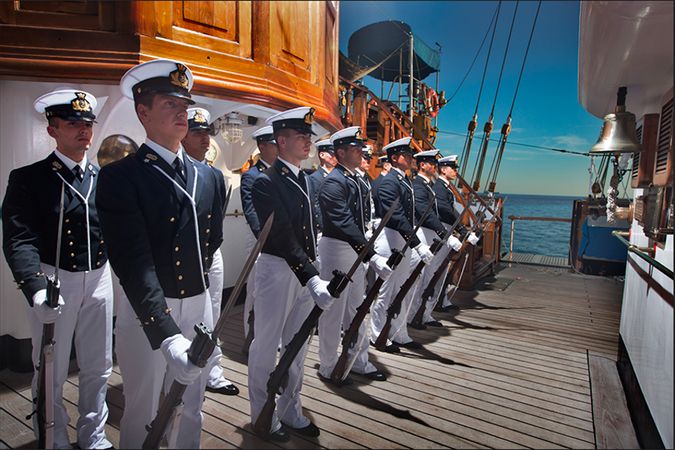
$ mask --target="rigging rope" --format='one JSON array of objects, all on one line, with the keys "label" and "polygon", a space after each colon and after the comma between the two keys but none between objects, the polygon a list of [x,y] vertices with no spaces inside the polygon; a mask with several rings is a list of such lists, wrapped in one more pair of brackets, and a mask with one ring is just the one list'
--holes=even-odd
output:
[{"label": "rigging rope", "polygon": [[510,110],[506,122],[503,126],[500,138],[501,142],[499,146],[488,175],[489,187],[489,192],[494,192],[496,185],[496,179],[498,175],[505,146],[509,136],[511,129],[512,114],[515,103],[517,97],[520,84],[531,45],[541,6],[542,0],[539,0],[538,6],[536,11],[526,49],[520,71]]},{"label": "rigging rope", "polygon": [[[579,152],[571,150],[549,147],[541,146],[533,144],[520,143],[512,141],[509,141],[509,145],[514,145],[533,148],[556,152],[572,154],[582,156],[591,156],[590,153],[584,152]],[[437,133],[444,134],[460,136],[465,136],[465,133],[456,132],[440,130]],[[494,139],[490,139],[491,142],[499,142],[499,140]]]},{"label": "rigging rope", "polygon": [[460,160],[462,164],[461,174],[465,174],[475,131],[477,124],[477,114],[484,85],[485,78],[489,62],[499,17],[502,1],[500,0],[493,15],[494,19],[494,26],[492,30],[492,35],[485,62],[474,113],[467,129],[467,133]]},{"label": "rigging rope", "polygon": [[473,189],[478,191],[480,184],[484,164],[489,144],[489,139],[493,126],[494,111],[504,70],[516,17],[519,4],[519,0],[518,0],[515,7],[504,52],[502,64],[499,73],[498,81],[489,118],[484,127],[484,132],[481,151],[477,156],[472,178],[473,182]]}]

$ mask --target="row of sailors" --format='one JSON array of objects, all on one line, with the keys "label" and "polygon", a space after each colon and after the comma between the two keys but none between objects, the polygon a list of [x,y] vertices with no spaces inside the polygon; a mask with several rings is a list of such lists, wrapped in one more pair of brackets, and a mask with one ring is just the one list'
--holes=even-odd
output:
[{"label": "row of sailors", "polygon": [[[120,80],[121,92],[134,101],[136,114],[148,137],[138,152],[99,170],[85,158],[93,136],[95,97],[83,91],[58,90],[36,99],[35,108],[48,119],[47,133],[56,141],[56,149],[45,159],[11,172],[2,208],[4,253],[17,284],[26,297],[32,336],[34,367],[38,369],[43,324],[55,323],[54,394],[55,448],[70,448],[67,430],[69,419],[61,397],[69,366],[70,343],[74,341],[80,373],[77,436],[79,448],[111,448],[105,433],[107,380],[112,371],[113,269],[127,298],[116,301],[115,349],[124,385],[125,408],[120,425],[120,448],[139,448],[157,408],[164,383],[173,379],[187,385],[176,444],[180,448],[199,448],[202,419],[201,410],[205,389],[236,396],[238,389],[223,377],[218,351],[203,370],[191,363],[186,352],[195,336],[194,325],[201,322],[212,328],[219,315],[223,284],[221,247],[225,184],[223,174],[203,162],[208,145],[209,111],[190,109],[193,74],[184,64],[169,60],[156,60],[132,67]],[[315,303],[324,310],[320,324],[320,375],[327,378],[336,360],[341,327],[348,326],[365,292],[365,267],[337,300],[328,293],[327,286],[333,269],[348,270],[378,220],[397,197],[402,201],[368,257],[370,268],[386,281],[372,310],[371,327],[363,326],[361,335],[375,337],[381,328],[386,308],[415,260],[437,261],[428,248],[434,233],[441,238],[456,218],[448,185],[457,158],[437,159],[437,151],[417,155],[419,176],[411,183],[405,174],[414,156],[407,139],[396,141],[385,148],[393,169],[372,186],[364,173],[359,173],[364,143],[356,126],[332,135],[332,148],[321,146],[337,160],[333,171],[306,177],[299,164],[310,155],[313,110],[303,106],[268,118],[269,127],[254,134],[262,157],[242,178],[241,193],[247,221],[256,237],[269,214],[275,214],[271,232],[249,280],[247,307],[254,311],[254,336],[249,355],[249,382],[251,418],[254,423],[265,400],[267,378],[275,365],[278,345],[288,343]],[[290,431],[314,437],[320,432],[303,413],[300,400],[304,351],[290,370],[288,387],[280,397],[272,428],[264,434],[269,440],[288,441]],[[352,371],[380,381],[385,376],[368,361],[367,339],[362,339]],[[411,237],[414,249],[393,273],[385,262],[389,253]],[[403,313],[391,336],[391,348],[416,345],[407,334]],[[435,222],[425,222],[417,236],[410,236],[416,219],[429,201],[436,202]],[[55,275],[57,266],[61,294],[55,308],[47,304],[47,277]],[[437,164],[442,169],[438,182],[430,184]],[[36,395],[37,369],[32,386]],[[459,240],[447,240],[456,248]]]}]

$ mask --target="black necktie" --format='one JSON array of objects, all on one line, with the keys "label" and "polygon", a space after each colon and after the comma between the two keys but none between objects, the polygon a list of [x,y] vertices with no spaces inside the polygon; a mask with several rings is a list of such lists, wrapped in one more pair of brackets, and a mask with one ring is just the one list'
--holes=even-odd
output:
[{"label": "black necktie", "polygon": [[173,166],[176,172],[180,177],[185,184],[186,180],[185,173],[184,173],[182,161],[181,161],[180,157],[176,157],[174,161]]},{"label": "black necktie", "polygon": [[301,170],[300,170],[298,175],[299,183],[301,187],[307,194],[307,191],[308,193],[306,180],[304,172]]},{"label": "black necktie", "polygon": [[79,165],[76,165],[72,170],[77,180],[81,182],[83,180],[84,174],[83,170],[82,169]]}]

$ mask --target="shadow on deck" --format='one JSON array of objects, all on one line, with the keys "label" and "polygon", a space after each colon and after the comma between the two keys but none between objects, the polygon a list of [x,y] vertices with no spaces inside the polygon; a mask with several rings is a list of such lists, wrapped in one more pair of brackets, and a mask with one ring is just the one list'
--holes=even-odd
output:
[{"label": "shadow on deck", "polygon": [[[318,337],[312,339],[305,365],[303,404],[307,414],[322,430],[320,438],[314,440],[295,437],[282,447],[291,448],[402,448],[436,448],[441,447],[478,448],[554,447],[587,448],[596,446],[589,374],[589,354],[615,360],[617,352],[622,285],[614,280],[570,273],[559,269],[515,264],[511,268],[504,264],[494,278],[486,280],[474,291],[459,291],[453,299],[460,309],[450,313],[433,313],[446,326],[421,331],[410,329],[411,336],[424,344],[424,349],[394,355],[371,350],[371,361],[390,375],[387,382],[373,382],[354,376],[355,384],[336,389],[318,380]],[[202,442],[203,448],[269,448],[277,445],[261,440],[250,432],[246,360],[240,352],[243,342],[242,309],[233,310],[230,327],[222,335],[225,375],[240,387],[241,394],[235,398],[206,393]],[[28,375],[0,371],[0,445],[14,448],[35,446],[29,420],[25,420],[31,409]],[[110,413],[107,429],[109,439],[117,446],[123,401],[121,377],[115,366],[108,393]],[[71,441],[75,441],[74,426],[77,415],[77,372],[72,372],[64,391],[65,404],[71,417]]]}]

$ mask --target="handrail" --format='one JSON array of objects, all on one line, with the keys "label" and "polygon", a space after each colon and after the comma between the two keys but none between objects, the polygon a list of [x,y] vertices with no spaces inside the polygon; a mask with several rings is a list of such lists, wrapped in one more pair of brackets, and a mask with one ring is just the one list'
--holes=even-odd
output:
[{"label": "handrail", "polygon": [[642,259],[648,263],[656,268],[665,275],[671,279],[673,279],[674,275],[673,271],[669,269],[649,255],[644,252],[644,249],[637,246],[631,243],[624,236],[628,237],[630,233],[623,231],[617,230],[613,230],[612,235],[618,238],[623,244],[627,246],[627,251],[635,254]]},{"label": "handrail", "polygon": [[512,221],[517,220],[522,220],[545,221],[565,222],[572,223],[572,218],[565,218],[547,217],[525,216],[517,216],[511,215],[507,217]]},{"label": "handrail", "polygon": [[507,218],[511,220],[510,232],[509,255],[509,259],[512,263],[513,259],[513,248],[515,229],[515,224],[517,220],[541,221],[556,222],[562,222],[571,223],[573,219],[569,218],[550,217],[536,216],[517,216],[511,215]]}]

